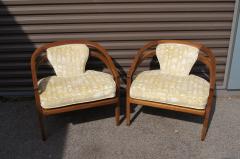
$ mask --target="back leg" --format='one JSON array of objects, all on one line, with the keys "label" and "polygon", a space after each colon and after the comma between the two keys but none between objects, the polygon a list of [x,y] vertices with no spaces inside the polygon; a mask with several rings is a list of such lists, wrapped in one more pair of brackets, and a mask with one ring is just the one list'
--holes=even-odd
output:
[{"label": "back leg", "polygon": [[130,110],[130,103],[127,99],[126,104],[126,122],[128,127],[130,124],[130,115],[131,117]]},{"label": "back leg", "polygon": [[212,109],[213,94],[211,95],[210,96],[208,100],[208,103],[206,108],[206,112],[203,118],[203,126],[201,136],[201,140],[204,141],[206,137],[207,132],[209,127],[209,122]]},{"label": "back leg", "polygon": [[115,115],[116,125],[119,126],[120,122],[120,101],[118,101],[116,106],[115,107]]},{"label": "back leg", "polygon": [[41,133],[42,140],[45,141],[46,141],[46,131],[44,126],[43,115],[39,113],[38,115],[39,121],[39,125]]},{"label": "back leg", "polygon": [[204,141],[205,140],[208,129],[209,123],[209,115],[206,114],[204,117],[203,126],[201,136],[201,140]]}]

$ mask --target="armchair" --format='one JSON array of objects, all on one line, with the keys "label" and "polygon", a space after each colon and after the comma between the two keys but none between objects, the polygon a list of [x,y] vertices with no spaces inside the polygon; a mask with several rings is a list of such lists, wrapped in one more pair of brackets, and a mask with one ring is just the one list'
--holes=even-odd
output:
[{"label": "armchair", "polygon": [[[143,105],[153,107],[197,115],[203,117],[203,125],[201,137],[201,141],[205,139],[208,127],[210,113],[212,109],[212,104],[215,86],[216,72],[215,59],[211,50],[201,44],[196,44],[188,41],[172,40],[158,40],[150,42],[140,49],[133,62],[127,76],[126,119],[127,125],[130,125],[130,113],[131,104]],[[133,76],[139,64],[146,58],[151,58],[156,55],[160,64],[160,70],[152,70],[141,72],[133,81]],[[195,75],[189,75],[193,65],[197,61],[199,61],[207,66],[209,70],[209,82]]]},{"label": "armchair", "polygon": [[[33,52],[31,59],[31,64],[32,78],[37,111],[38,112],[40,129],[43,140],[46,140],[46,134],[43,119],[46,116],[67,112],[101,106],[115,104],[115,116],[116,124],[119,125],[120,108],[119,97],[120,82],[119,81],[119,75],[113,63],[111,58],[103,47],[96,43],[85,40],[68,40],[64,41],[60,41],[47,44],[40,47]],[[85,66],[89,56],[96,58],[102,61],[110,71],[112,75],[106,73],[90,70],[85,71]],[[46,62],[49,61],[53,68],[56,74],[55,76],[50,76],[38,80],[37,75],[38,66]]]}]

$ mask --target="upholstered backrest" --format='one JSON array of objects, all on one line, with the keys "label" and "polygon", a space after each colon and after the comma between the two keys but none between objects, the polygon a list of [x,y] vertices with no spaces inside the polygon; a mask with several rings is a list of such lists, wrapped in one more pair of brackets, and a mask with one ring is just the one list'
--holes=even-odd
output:
[{"label": "upholstered backrest", "polygon": [[84,44],[65,44],[67,45],[63,45],[52,47],[47,49],[47,57],[53,68],[57,76],[66,77],[71,77],[76,76],[85,72],[85,66],[88,59],[89,53],[89,48]]},{"label": "upholstered backrest", "polygon": [[190,72],[192,67],[196,61],[198,56],[199,49],[195,47],[183,44],[171,43],[162,43],[164,44],[159,44],[156,49],[156,53],[158,60],[160,64],[160,69],[162,73],[164,73],[174,75],[185,76],[189,75]]}]

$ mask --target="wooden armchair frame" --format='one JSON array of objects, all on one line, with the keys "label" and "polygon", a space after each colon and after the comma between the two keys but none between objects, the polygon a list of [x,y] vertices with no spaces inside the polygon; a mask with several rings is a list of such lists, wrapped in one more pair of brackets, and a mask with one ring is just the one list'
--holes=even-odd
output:
[{"label": "wooden armchair frame", "polygon": [[[73,111],[77,110],[90,108],[103,106],[107,105],[116,104],[115,107],[115,115],[116,125],[119,125],[120,111],[120,106],[119,95],[120,87],[119,74],[111,58],[107,52],[103,47],[96,43],[85,40],[67,40],[63,41],[60,41],[47,44],[40,47],[36,49],[32,55],[31,60],[31,68],[32,76],[36,106],[39,118],[39,124],[41,132],[42,138],[42,140],[46,140],[46,133],[44,125],[43,118],[46,116],[53,115],[61,113]],[[116,96],[112,98],[95,101],[71,105],[57,108],[49,109],[45,109],[41,106],[38,88],[37,69],[39,65],[47,61],[47,57],[46,54],[42,56],[41,56],[44,51],[45,53],[48,48],[61,45],[65,45],[66,44],[86,44],[89,48],[90,51],[89,56],[94,57],[102,61],[107,67],[110,70],[116,84]]]},{"label": "wooden armchair frame", "polygon": [[[173,40],[157,40],[159,41],[154,41],[150,42],[138,51],[138,53],[135,58],[127,75],[127,85],[126,92],[127,90],[126,99],[126,120],[128,127],[130,124],[130,110],[131,104],[134,104],[147,106],[159,108],[164,109],[181,112],[188,113],[196,115],[203,117],[203,126],[201,136],[201,140],[203,141],[205,139],[209,124],[209,118],[212,107],[214,93],[216,76],[216,65],[215,58],[211,50],[203,45],[202,44],[198,44],[187,41]],[[197,60],[201,62],[207,66],[209,70],[209,77],[210,87],[208,100],[205,109],[196,109],[184,107],[168,104],[161,103],[149,101],[136,99],[130,97],[130,88],[133,78],[134,73],[136,70],[138,66],[144,59],[153,57],[156,53],[155,49],[153,50],[148,50],[151,49],[156,48],[157,45],[164,43],[173,43],[184,44],[192,46],[197,48],[202,52],[206,54],[199,53],[198,58]]]}]

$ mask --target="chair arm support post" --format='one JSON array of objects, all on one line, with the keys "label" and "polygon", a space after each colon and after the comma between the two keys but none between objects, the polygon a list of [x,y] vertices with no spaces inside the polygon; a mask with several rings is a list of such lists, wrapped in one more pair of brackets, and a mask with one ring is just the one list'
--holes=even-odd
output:
[{"label": "chair arm support post", "polygon": [[202,46],[200,49],[205,53],[207,54],[207,57],[202,56],[204,55],[199,56],[198,60],[205,64],[208,68],[209,70],[209,74],[210,80],[209,78],[210,85],[210,89],[214,90],[215,89],[216,75],[216,61],[214,55],[210,49],[206,47]]},{"label": "chair arm support post", "polygon": [[42,108],[40,104],[40,98],[38,90],[38,84],[37,71],[38,63],[36,61],[38,56],[45,50],[44,47],[39,47],[41,48],[36,49],[32,55],[31,58],[31,67],[32,79],[33,83],[34,95],[35,96],[37,111],[38,109],[39,113],[42,113]]}]

